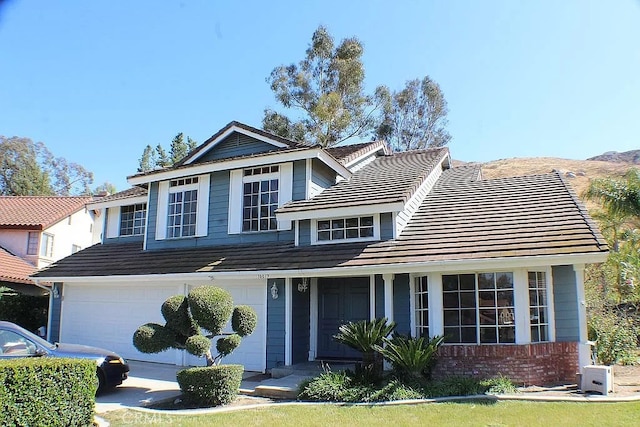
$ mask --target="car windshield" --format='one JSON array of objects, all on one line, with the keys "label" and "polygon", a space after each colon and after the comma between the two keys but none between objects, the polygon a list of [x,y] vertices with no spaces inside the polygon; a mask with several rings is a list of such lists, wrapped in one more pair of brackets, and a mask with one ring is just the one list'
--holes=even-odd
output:
[{"label": "car windshield", "polygon": [[56,347],[55,345],[51,343],[23,328],[15,324],[15,328],[20,331],[18,332],[30,340],[38,344],[39,345],[48,349],[55,349]]}]

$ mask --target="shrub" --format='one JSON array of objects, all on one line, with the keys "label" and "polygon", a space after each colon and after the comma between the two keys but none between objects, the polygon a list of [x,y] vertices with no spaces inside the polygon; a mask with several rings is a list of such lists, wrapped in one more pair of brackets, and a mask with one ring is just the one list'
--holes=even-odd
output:
[{"label": "shrub", "polygon": [[47,317],[49,300],[47,296],[33,296],[16,293],[10,291],[0,296],[0,320],[5,320],[19,325],[30,331],[35,331],[40,327],[47,324]]},{"label": "shrub", "polygon": [[251,334],[257,325],[257,315],[255,311],[251,307],[244,305],[238,305],[234,310],[232,317],[232,328],[238,335],[242,337]]},{"label": "shrub", "polygon": [[200,357],[206,354],[210,349],[211,343],[210,339],[203,335],[194,335],[189,337],[186,341],[185,346],[187,351],[192,354]]},{"label": "shrub", "polygon": [[92,359],[29,358],[0,361],[0,396],[0,425],[5,426],[82,426],[91,425],[93,420],[96,388],[97,390],[96,362]]},{"label": "shrub", "polygon": [[240,335],[236,334],[232,334],[221,338],[217,341],[216,346],[217,350],[221,356],[226,356],[233,352],[241,343],[241,339]]},{"label": "shrub", "polygon": [[169,348],[174,344],[174,334],[168,329],[161,325],[153,323],[148,323],[138,328],[134,334],[133,341],[134,346],[140,351],[146,353],[158,353],[164,351]]},{"label": "shrub", "polygon": [[608,365],[612,365],[619,362],[627,364],[635,363],[637,359],[637,329],[633,324],[632,320],[618,316],[614,310],[604,310],[600,312],[592,314],[588,321],[590,338],[596,342],[596,349],[598,361],[603,364]]},{"label": "shrub", "polygon": [[384,358],[390,362],[396,373],[402,377],[413,379],[418,379],[422,378],[427,379],[430,377],[432,367],[435,362],[438,348],[442,344],[444,337],[440,336],[436,336],[429,340],[422,337],[416,338],[398,335],[390,339],[384,337],[384,347],[375,344],[374,349],[380,353]]},{"label": "shrub", "polygon": [[227,322],[232,315],[233,311],[233,301],[229,292],[219,287],[203,286],[191,290],[188,295],[188,302],[189,308],[194,319],[197,319],[199,326],[209,331],[214,335],[219,335]]},{"label": "shrub", "polygon": [[231,402],[236,396],[241,383],[243,371],[244,369],[242,365],[216,365],[214,366],[190,368],[182,370],[177,373],[177,380],[187,402],[198,405],[215,406],[227,404]]},{"label": "shrub", "polygon": [[484,389],[480,384],[480,380],[470,377],[451,377],[444,380],[430,383],[424,388],[424,393],[426,397],[430,397],[463,396],[479,394],[483,393]]},{"label": "shrub", "polygon": [[176,295],[167,299],[161,306],[161,312],[166,322],[166,326],[182,335],[189,336],[197,327],[194,323],[189,314],[189,308],[187,298],[181,295]]},{"label": "shrub", "polygon": [[345,397],[354,384],[353,379],[343,370],[338,372],[325,372],[307,382],[301,384],[298,397],[302,400],[323,401],[346,401]]},{"label": "shrub", "polygon": [[500,374],[500,375],[494,378],[482,380],[480,381],[480,385],[484,390],[485,393],[492,394],[496,394],[515,393],[517,389],[513,382],[509,378],[504,376]]}]

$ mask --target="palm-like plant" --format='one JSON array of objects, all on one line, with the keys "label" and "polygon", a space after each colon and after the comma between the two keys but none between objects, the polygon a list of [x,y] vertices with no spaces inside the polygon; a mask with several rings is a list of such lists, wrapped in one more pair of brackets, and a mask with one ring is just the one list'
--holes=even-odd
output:
[{"label": "palm-like plant", "polygon": [[339,327],[339,333],[334,336],[335,340],[356,350],[362,352],[363,357],[362,364],[363,371],[371,374],[373,380],[379,376],[382,370],[382,360],[376,353],[375,346],[382,344],[384,339],[392,333],[396,326],[394,321],[389,322],[387,318],[379,318],[366,322],[368,321],[350,322]]},{"label": "palm-like plant", "polygon": [[383,338],[384,346],[379,345],[375,345],[374,349],[382,355],[387,360],[391,363],[395,371],[412,379],[429,378],[434,363],[436,359],[437,350],[444,340],[444,336],[435,336],[430,340],[423,337],[414,338],[406,336],[398,335],[391,339]]}]

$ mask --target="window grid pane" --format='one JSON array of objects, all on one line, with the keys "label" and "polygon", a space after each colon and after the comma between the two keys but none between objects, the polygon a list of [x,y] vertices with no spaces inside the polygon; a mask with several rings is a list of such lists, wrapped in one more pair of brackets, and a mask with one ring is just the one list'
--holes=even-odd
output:
[{"label": "window grid pane", "polygon": [[426,276],[415,279],[415,308],[416,330],[416,336],[428,338],[429,336],[428,295],[428,280]]},{"label": "window grid pane", "polygon": [[138,204],[121,207],[120,226],[120,236],[144,235],[144,231],[146,216],[146,204]]},{"label": "window grid pane", "polygon": [[173,192],[169,194],[167,229],[167,234],[169,238],[173,238],[193,236],[196,234],[197,204],[197,190],[186,190],[184,191]]},{"label": "window grid pane", "polygon": [[475,281],[475,274],[463,274],[459,275],[442,275],[443,287],[443,301],[445,342],[450,343],[476,343],[476,329],[477,325],[476,312]]},{"label": "window grid pane", "polygon": [[317,241],[326,241],[343,240],[363,238],[372,238],[374,235],[373,216],[359,217],[341,218],[329,220],[321,220],[317,221]]},{"label": "window grid pane", "polygon": [[[265,231],[277,229],[277,223],[275,215],[275,211],[278,207],[279,195],[279,183],[278,179],[267,179],[253,182],[245,182],[243,186],[243,231]],[[270,172],[274,167],[277,173],[277,166],[269,168],[259,168],[251,170],[245,170],[245,176],[252,176]]]},{"label": "window grid pane", "polygon": [[531,336],[531,342],[541,342],[548,341],[548,304],[546,292],[546,272],[528,272],[529,296],[530,314]]},{"label": "window grid pane", "polygon": [[37,255],[38,253],[39,233],[37,232],[29,232],[28,234],[27,255]]}]

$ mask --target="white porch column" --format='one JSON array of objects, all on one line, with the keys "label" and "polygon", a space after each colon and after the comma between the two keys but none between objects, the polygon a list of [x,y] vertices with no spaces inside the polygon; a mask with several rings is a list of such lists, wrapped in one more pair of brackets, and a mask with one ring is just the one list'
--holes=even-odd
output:
[{"label": "white porch column", "polygon": [[516,334],[515,339],[515,344],[523,344],[531,342],[530,320],[528,289],[528,274],[526,270],[522,269],[515,270],[513,279],[514,283],[514,304],[515,330]]},{"label": "white porch column", "polygon": [[584,264],[574,264],[573,269],[575,273],[576,289],[578,313],[579,351],[579,368],[581,373],[584,366],[590,364],[591,352],[591,348],[589,344],[587,344],[588,338],[587,328],[586,305],[584,282]]},{"label": "white porch column", "polygon": [[430,273],[428,276],[428,287],[429,309],[429,333],[431,337],[438,335],[440,336],[444,335],[443,303],[442,279],[442,275],[438,273]]},{"label": "white porch column", "polygon": [[390,322],[394,320],[393,305],[393,282],[394,274],[383,274],[384,286],[384,314],[387,319]]}]

